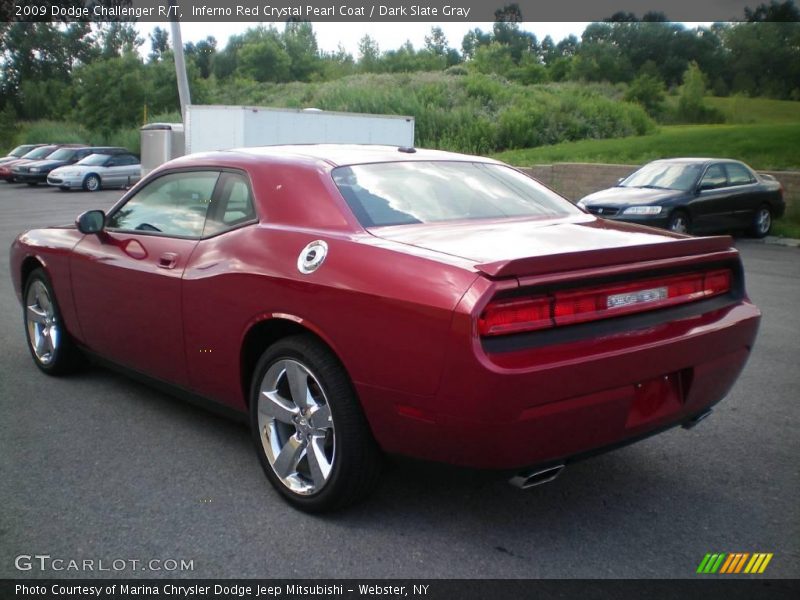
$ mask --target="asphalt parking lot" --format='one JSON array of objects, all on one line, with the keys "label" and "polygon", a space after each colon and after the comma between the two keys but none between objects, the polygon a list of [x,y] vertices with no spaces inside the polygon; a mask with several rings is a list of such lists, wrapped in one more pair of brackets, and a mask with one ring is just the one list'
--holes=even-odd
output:
[{"label": "asphalt parking lot", "polygon": [[[740,241],[750,295],[764,312],[758,344],[737,386],[711,417],[691,431],[677,429],[626,448],[573,465],[554,483],[521,492],[500,480],[427,466],[392,464],[381,487],[367,502],[343,513],[318,518],[298,513],[282,502],[263,476],[245,427],[97,367],[66,379],[52,379],[36,370],[25,345],[21,314],[8,274],[8,248],[17,233],[29,228],[67,222],[88,208],[108,208],[121,192],[82,193],[1,183],[0,191],[0,577],[175,576],[206,578],[241,577],[421,577],[537,578],[609,577],[632,578],[697,577],[694,570],[707,552],[774,552],[767,575],[784,578],[800,578],[800,308],[800,250]],[[193,571],[143,571],[141,566],[110,572],[16,570],[15,556],[40,554],[71,561],[193,560]]]}]

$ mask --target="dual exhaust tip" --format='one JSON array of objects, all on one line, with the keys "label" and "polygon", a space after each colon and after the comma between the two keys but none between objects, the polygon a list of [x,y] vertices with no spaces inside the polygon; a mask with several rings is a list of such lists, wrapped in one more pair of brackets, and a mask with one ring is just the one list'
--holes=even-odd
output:
[{"label": "dual exhaust tip", "polygon": [[[527,489],[554,481],[562,472],[566,465],[562,463],[541,469],[524,471],[510,478],[509,483],[515,487],[522,489]],[[691,429],[711,414],[713,410],[709,409],[698,414],[681,424],[683,429]]]}]

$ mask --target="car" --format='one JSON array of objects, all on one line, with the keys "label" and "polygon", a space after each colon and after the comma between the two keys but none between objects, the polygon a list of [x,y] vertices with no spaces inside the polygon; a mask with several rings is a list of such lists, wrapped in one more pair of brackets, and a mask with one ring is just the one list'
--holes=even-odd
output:
[{"label": "car", "polygon": [[16,160],[23,157],[24,155],[33,150],[44,145],[45,144],[26,144],[22,145],[19,145],[9,152],[7,156],[0,158],[0,165]]},{"label": "car", "polygon": [[753,237],[762,238],[770,232],[773,220],[783,215],[785,208],[782,185],[771,176],[757,173],[743,162],[727,159],[699,158],[675,158],[652,161],[619,182],[617,186],[589,194],[577,203],[593,214],[609,219],[666,228],[676,232],[697,234],[746,229]]},{"label": "car", "polygon": [[59,144],[47,144],[36,148],[19,158],[5,162],[0,165],[0,179],[4,179],[7,183],[15,183],[15,177],[12,169],[16,166],[30,163],[45,158],[60,148]]},{"label": "car", "polygon": [[56,168],[47,176],[47,183],[64,191],[75,189],[83,189],[87,191],[97,191],[103,188],[128,187],[139,180],[141,176],[141,166],[139,158],[132,154],[112,154],[96,153],[88,156],[73,165]]},{"label": "car", "polygon": [[72,145],[64,145],[42,160],[16,165],[11,169],[16,181],[24,182],[31,186],[46,182],[49,174],[53,169],[63,166],[72,165],[92,154],[99,153],[114,155],[128,152],[125,148],[111,147]]},{"label": "car", "polygon": [[311,512],[341,508],[365,496],[377,484],[384,455],[397,455],[495,471],[522,489],[551,480],[571,461],[646,437],[676,425],[694,426],[727,394],[747,360],[756,337],[761,312],[746,296],[741,260],[728,235],[699,238],[596,218],[517,170],[492,159],[415,148],[322,144],[252,148],[185,156],[171,161],[151,172],[107,211],[87,210],[71,225],[22,232],[12,245],[10,267],[14,287],[22,306],[27,344],[36,367],[50,376],[68,373],[87,357],[123,369],[184,397],[217,403],[248,421],[262,469],[279,494],[296,508]]}]

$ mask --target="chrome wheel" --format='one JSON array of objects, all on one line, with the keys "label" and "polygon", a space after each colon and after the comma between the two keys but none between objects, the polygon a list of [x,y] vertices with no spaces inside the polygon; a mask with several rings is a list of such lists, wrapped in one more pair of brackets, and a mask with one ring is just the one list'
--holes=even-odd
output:
[{"label": "chrome wheel", "polygon": [[61,329],[56,315],[54,306],[47,286],[40,280],[36,280],[29,286],[26,296],[26,303],[25,318],[28,337],[34,356],[43,365],[48,365],[53,361],[61,339]]},{"label": "chrome wheel", "polygon": [[98,177],[94,175],[89,175],[84,182],[84,186],[87,191],[93,192],[99,190],[100,186],[100,181]]},{"label": "chrome wheel", "polygon": [[333,418],[324,389],[315,375],[301,362],[291,359],[280,359],[269,367],[260,384],[257,409],[259,437],[269,465],[283,485],[292,492],[305,496],[315,494],[321,490],[329,480],[336,456],[336,443]]},{"label": "chrome wheel", "polygon": [[771,227],[771,213],[769,209],[763,206],[757,213],[755,217],[755,224],[756,234],[760,237],[766,236]]}]

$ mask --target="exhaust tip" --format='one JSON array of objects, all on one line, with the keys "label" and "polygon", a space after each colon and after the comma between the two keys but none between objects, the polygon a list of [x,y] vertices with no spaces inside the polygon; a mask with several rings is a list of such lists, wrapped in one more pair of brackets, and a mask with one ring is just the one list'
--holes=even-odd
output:
[{"label": "exhaust tip", "polygon": [[703,420],[712,414],[712,409],[708,409],[703,412],[696,415],[681,425],[683,429],[688,430],[693,428]]},{"label": "exhaust tip", "polygon": [[522,472],[509,479],[509,483],[515,487],[522,489],[526,489],[551,482],[559,476],[565,467],[564,463],[543,469]]}]

